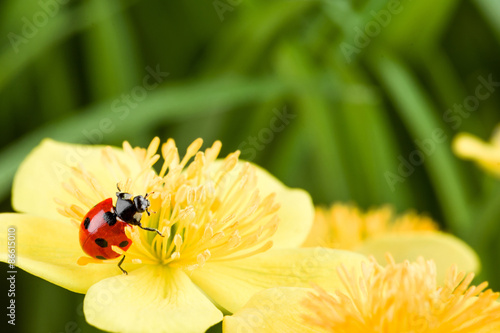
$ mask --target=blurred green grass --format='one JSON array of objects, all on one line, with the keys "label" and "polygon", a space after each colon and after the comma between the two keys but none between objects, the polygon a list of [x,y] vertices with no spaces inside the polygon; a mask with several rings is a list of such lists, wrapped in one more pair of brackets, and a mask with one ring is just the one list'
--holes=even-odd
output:
[{"label": "blurred green grass", "polygon": [[[483,270],[479,278],[488,280],[495,290],[500,290],[500,269],[498,265],[500,226],[500,183],[452,155],[450,148],[451,139],[458,131],[468,131],[487,139],[500,119],[500,94],[495,92],[455,128],[443,118],[445,112],[474,93],[480,76],[500,79],[500,6],[496,0],[397,1],[377,0],[282,1],[244,0],[222,13],[217,11],[211,1],[187,2],[95,0],[73,1],[59,5],[56,0],[4,0],[0,5],[0,30],[3,37],[0,47],[0,195],[2,211],[10,211],[11,181],[17,167],[27,153],[45,137],[71,142],[87,142],[118,145],[125,139],[136,145],[147,145],[152,136],[173,137],[183,151],[195,137],[203,137],[208,145],[217,138],[223,141],[223,155],[240,148],[244,157],[267,168],[289,186],[302,187],[309,191],[317,204],[327,204],[338,200],[355,202],[366,208],[391,202],[398,210],[414,209],[428,213],[441,223],[443,228],[460,236],[477,250],[483,262]],[[68,330],[67,323],[73,321],[85,332],[96,331],[86,325],[76,309],[82,298],[24,274],[20,280],[19,329],[24,332],[56,332]],[[437,127],[447,136],[414,172],[392,188],[386,178],[386,172],[397,174],[400,163],[419,147],[416,143],[430,138]],[[169,73],[158,86],[127,103],[126,96],[139,92],[149,71],[147,67]],[[285,111],[295,116],[281,130],[273,130],[273,117]],[[379,27],[359,45],[360,31],[375,27]],[[103,119],[109,119],[112,129],[101,130]],[[356,52],[346,55],[345,45],[356,48]],[[397,12],[384,17],[396,5]]]}]

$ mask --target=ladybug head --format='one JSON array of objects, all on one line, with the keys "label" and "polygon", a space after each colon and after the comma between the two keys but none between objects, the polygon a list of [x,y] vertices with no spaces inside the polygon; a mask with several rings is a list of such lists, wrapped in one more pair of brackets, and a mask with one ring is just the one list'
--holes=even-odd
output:
[{"label": "ladybug head", "polygon": [[150,206],[150,201],[146,198],[148,197],[144,197],[141,195],[134,197],[133,201],[134,203],[135,208],[137,212],[141,213],[146,211],[148,214],[149,215],[150,214],[148,210],[148,209]]}]

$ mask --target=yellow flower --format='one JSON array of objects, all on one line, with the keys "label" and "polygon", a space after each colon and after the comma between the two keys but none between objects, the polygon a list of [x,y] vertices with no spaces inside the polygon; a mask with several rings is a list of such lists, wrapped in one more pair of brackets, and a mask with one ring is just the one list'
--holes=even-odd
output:
[{"label": "yellow flower", "polygon": [[473,278],[473,273],[458,272],[455,265],[450,268],[443,284],[438,283],[436,277],[436,267],[433,261],[426,261],[420,257],[414,264],[407,261],[397,264],[389,256],[388,265],[384,267],[379,266],[374,259],[369,263],[364,263],[361,277],[343,267],[338,269],[338,275],[342,280],[347,292],[328,290],[318,287],[313,290],[305,288],[274,288],[260,292],[253,296],[248,304],[231,316],[224,317],[224,329],[225,333],[242,332],[274,332],[301,333],[306,332],[365,333],[376,332],[399,333],[403,332],[426,333],[476,333],[497,332],[500,328],[500,305],[497,301],[499,294],[486,289],[487,283],[483,283],[478,286],[469,286]]},{"label": "yellow flower", "polygon": [[313,226],[303,246],[322,246],[333,248],[350,250],[367,255],[371,255],[381,262],[388,251],[399,262],[416,260],[420,255],[426,259],[432,259],[436,262],[438,269],[438,277],[443,278],[446,273],[446,268],[455,263],[460,270],[477,272],[479,268],[479,261],[477,255],[466,243],[451,235],[439,231],[436,223],[429,217],[410,212],[398,217],[392,208],[388,206],[364,212],[354,205],[334,204],[330,209],[316,208],[316,212]]},{"label": "yellow flower", "polygon": [[500,125],[495,131],[489,143],[487,143],[472,135],[465,133],[458,134],[455,138],[452,146],[455,153],[462,158],[472,160],[480,165],[484,169],[500,177]]},{"label": "yellow flower", "polygon": [[[20,214],[0,214],[0,260],[7,263],[7,233],[9,228],[16,228],[17,252],[17,266],[33,274],[74,292],[85,293],[84,312],[88,322],[104,330],[126,332],[202,332],[222,319],[221,309],[231,312],[238,310],[255,292],[274,286],[301,286],[313,281],[323,286],[341,288],[340,280],[330,279],[332,269],[341,263],[357,265],[365,257],[344,251],[299,248],[311,226],[314,212],[310,197],[305,191],[288,188],[263,170],[251,164],[238,161],[238,152],[230,154],[223,160],[217,160],[221,145],[219,141],[201,153],[202,140],[198,139],[190,145],[184,157],[180,158],[173,139],[160,146],[160,140],[156,137],[147,149],[133,148],[125,141],[122,149],[109,147],[66,144],[45,139],[23,162],[15,177],[13,189],[13,206]],[[117,266],[118,260],[100,260],[86,256],[79,244],[79,226],[85,215],[96,203],[115,197],[117,182],[121,189],[134,195],[150,193],[152,216],[142,215],[142,226],[159,229],[166,237],[136,228],[126,228],[127,236],[134,241],[127,252],[124,267],[130,273],[124,276]],[[152,167],[162,157],[164,162],[156,172]],[[123,253],[118,247],[112,247],[115,252]]]}]

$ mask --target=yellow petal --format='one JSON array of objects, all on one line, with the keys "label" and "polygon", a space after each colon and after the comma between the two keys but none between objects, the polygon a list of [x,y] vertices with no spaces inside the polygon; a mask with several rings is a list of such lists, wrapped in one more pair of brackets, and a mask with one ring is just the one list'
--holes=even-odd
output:
[{"label": "yellow petal", "polygon": [[[484,142],[478,138],[469,134],[461,133],[455,137],[453,144],[453,149],[458,156],[465,159],[473,160],[485,169],[496,174],[500,175],[500,146]],[[498,141],[498,137],[493,139]]]},{"label": "yellow petal", "polygon": [[366,260],[364,256],[353,252],[321,248],[302,248],[300,249],[289,249],[271,250],[255,256],[239,260],[217,263],[209,262],[199,269],[193,271],[191,278],[205,293],[221,306],[231,312],[237,311],[248,301],[253,294],[266,288],[283,286],[296,287],[310,287],[312,282],[317,284],[328,290],[334,290],[344,287],[337,277],[336,268],[343,263],[349,270],[352,266],[357,270],[361,267],[360,263]]},{"label": "yellow petal", "polygon": [[463,241],[451,235],[440,232],[421,232],[388,234],[366,240],[356,251],[366,255],[373,255],[380,263],[385,262],[385,255],[388,251],[392,255],[397,263],[403,262],[404,260],[415,261],[420,255],[426,259],[432,259],[436,262],[438,277],[438,282],[443,281],[446,275],[446,272],[452,264],[456,264],[460,271],[473,272],[477,272],[480,267],[479,259],[475,252]]},{"label": "yellow petal", "polygon": [[281,287],[268,289],[255,294],[243,308],[239,310],[231,316],[225,316],[223,323],[223,331],[226,333],[237,333],[241,332],[254,333],[273,333],[277,332],[296,333],[311,333],[322,332],[312,328],[301,319],[304,314],[313,315],[308,308],[301,306],[301,304],[313,290],[306,288]]},{"label": "yellow petal", "polygon": [[314,207],[311,197],[306,191],[299,189],[293,189],[286,186],[264,169],[254,165],[257,169],[258,187],[264,197],[271,193],[276,192],[276,203],[280,203],[281,207],[278,213],[280,220],[278,229],[273,237],[274,248],[290,248],[300,246],[306,238],[312,226],[314,215]]},{"label": "yellow petal", "polygon": [[84,311],[86,319],[89,323],[103,330],[117,332],[165,332],[174,333],[205,332],[209,327],[222,320],[222,313],[207,299],[181,270],[169,268],[166,266],[150,265],[131,272],[128,276],[122,275],[103,280],[90,288],[84,300]]},{"label": "yellow petal", "polygon": [[[103,146],[91,146],[61,143],[48,139],[46,139],[28,155],[19,168],[14,179],[13,190],[13,208],[18,211],[52,219],[68,220],[57,212],[58,205],[54,202],[54,197],[70,203],[75,200],[62,186],[62,182],[67,182],[69,178],[73,176],[71,168],[80,165],[84,167],[103,187],[105,191],[111,195],[116,192],[116,185],[118,181],[124,181],[119,174],[111,174],[102,161]],[[137,163],[121,151],[116,149],[115,152],[123,164],[132,170],[138,170]],[[82,187],[82,191],[86,192],[86,187]]]},{"label": "yellow petal", "polygon": [[[91,264],[83,267],[77,264],[78,258],[85,255],[80,246],[77,228],[69,222],[64,222],[21,214],[0,214],[0,261],[9,262],[7,241],[15,241],[16,266],[30,273],[74,292],[85,293],[90,286],[99,281],[110,276],[122,274],[115,263],[103,264]],[[15,228],[15,232],[10,233],[9,228]],[[15,239],[11,239],[13,234]]]}]

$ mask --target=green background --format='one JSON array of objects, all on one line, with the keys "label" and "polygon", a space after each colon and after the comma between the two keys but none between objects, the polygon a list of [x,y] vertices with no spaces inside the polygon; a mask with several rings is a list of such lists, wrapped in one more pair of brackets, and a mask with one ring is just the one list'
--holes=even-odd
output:
[{"label": "green background", "polygon": [[[59,0],[3,0],[0,5],[0,200],[2,211],[12,211],[10,203],[11,180],[21,160],[45,137],[70,142],[120,145],[123,139],[144,147],[155,135],[176,140],[181,152],[197,137],[203,137],[206,147],[217,139],[223,142],[223,155],[241,148],[243,157],[267,168],[287,185],[309,190],[316,204],[329,204],[335,201],[355,202],[365,209],[390,202],[401,212],[410,209],[428,213],[446,229],[464,239],[479,252],[484,267],[477,281],[488,280],[495,290],[500,290],[500,241],[500,183],[471,164],[455,157],[449,149],[455,133],[466,131],[487,139],[500,121],[500,92],[493,91],[476,105],[471,105],[482,78],[500,82],[500,1],[412,0],[395,1],[379,0],[299,0],[281,1],[259,0],[140,1],[96,0],[77,1]],[[17,277],[17,330],[24,332],[97,332],[86,324],[80,308],[83,297],[21,272]],[[164,73],[158,85],[147,74],[154,69]],[[464,102],[471,111],[454,112]],[[281,121],[277,114],[289,116]],[[440,133],[438,141],[432,134]]]}]

